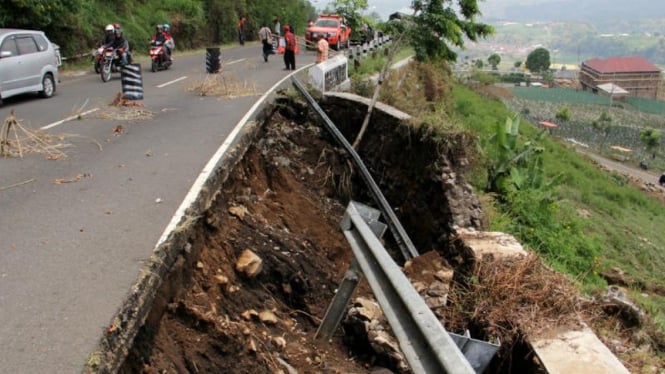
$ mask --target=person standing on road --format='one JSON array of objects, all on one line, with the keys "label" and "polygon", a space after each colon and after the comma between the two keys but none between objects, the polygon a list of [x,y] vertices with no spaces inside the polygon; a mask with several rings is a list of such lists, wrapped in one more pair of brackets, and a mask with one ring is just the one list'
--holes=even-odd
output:
[{"label": "person standing on road", "polygon": [[281,34],[281,24],[279,20],[280,19],[276,17],[274,20],[274,36],[276,37],[278,42]]},{"label": "person standing on road", "polygon": [[245,23],[246,23],[245,17],[241,17],[237,25],[238,36],[240,45],[244,45],[245,43],[245,33],[246,27]]},{"label": "person standing on road", "polygon": [[317,48],[316,63],[318,64],[328,59],[329,51],[329,45],[325,37],[324,38],[322,34],[319,34],[317,38],[318,38],[317,44]]},{"label": "person standing on road", "polygon": [[272,39],[272,35],[270,29],[264,21],[259,32],[259,37],[262,43],[262,50],[264,61],[268,63],[268,56],[273,53]]},{"label": "person standing on road", "polygon": [[284,29],[285,35],[285,42],[284,61],[286,66],[285,70],[295,70],[295,56],[296,40],[295,36],[292,31],[291,27],[289,25],[285,25]]}]

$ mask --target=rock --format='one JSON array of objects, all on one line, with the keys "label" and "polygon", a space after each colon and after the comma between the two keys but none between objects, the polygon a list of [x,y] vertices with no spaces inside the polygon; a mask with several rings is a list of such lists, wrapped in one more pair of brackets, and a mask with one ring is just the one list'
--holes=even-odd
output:
[{"label": "rock", "polygon": [[265,310],[260,312],[258,316],[261,322],[262,322],[269,325],[273,325],[277,324],[279,320],[277,316],[271,311],[267,310]]},{"label": "rock", "polygon": [[260,314],[256,311],[252,309],[251,309],[243,312],[241,315],[243,318],[244,319],[249,321],[250,320],[254,317],[260,316],[258,315]]},{"label": "rock", "polygon": [[272,340],[273,344],[280,350],[286,347],[286,340],[282,337],[273,337]]},{"label": "rock", "polygon": [[247,209],[244,205],[235,205],[228,208],[229,213],[241,219],[244,218],[245,215],[249,213]]},{"label": "rock", "polygon": [[368,321],[376,320],[383,317],[379,304],[371,300],[364,298],[360,297],[355,299],[352,307],[347,314],[356,316]]},{"label": "rock", "polygon": [[452,269],[449,269],[445,270],[440,270],[435,273],[434,277],[441,282],[448,284],[452,281],[454,275],[454,271]]},{"label": "rock", "polygon": [[261,271],[263,262],[261,258],[252,251],[248,249],[244,250],[238,259],[235,267],[238,272],[248,277],[249,278],[253,278],[258,275]]},{"label": "rock", "polygon": [[488,232],[472,230],[473,229],[458,228],[455,233],[453,241],[455,249],[461,251],[465,257],[471,257],[471,259],[477,261],[489,255],[498,258],[506,259],[526,256],[527,252],[523,248],[521,244],[511,235],[500,232]]},{"label": "rock", "polygon": [[257,347],[255,342],[253,338],[250,338],[248,342],[247,343],[247,348],[249,352],[253,353],[257,352]]},{"label": "rock", "polygon": [[221,285],[225,285],[228,284],[229,280],[226,276],[219,274],[220,275],[216,275],[214,278],[217,284]]},{"label": "rock", "polygon": [[414,288],[419,294],[427,290],[427,289],[426,285],[422,282],[416,281],[417,282],[413,282],[412,284]]}]

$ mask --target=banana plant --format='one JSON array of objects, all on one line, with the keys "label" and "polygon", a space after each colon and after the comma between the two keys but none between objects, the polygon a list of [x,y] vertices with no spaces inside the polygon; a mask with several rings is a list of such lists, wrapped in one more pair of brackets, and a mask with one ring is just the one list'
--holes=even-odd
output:
[{"label": "banana plant", "polygon": [[489,166],[487,190],[498,194],[503,197],[508,197],[509,194],[526,189],[544,189],[551,186],[552,182],[545,182],[543,163],[541,155],[544,151],[543,147],[537,145],[537,142],[543,139],[548,134],[543,130],[532,139],[522,143],[518,142],[520,119],[516,114],[511,117],[507,117],[505,123],[497,123],[495,133],[490,139],[495,145],[498,150],[496,160]]}]

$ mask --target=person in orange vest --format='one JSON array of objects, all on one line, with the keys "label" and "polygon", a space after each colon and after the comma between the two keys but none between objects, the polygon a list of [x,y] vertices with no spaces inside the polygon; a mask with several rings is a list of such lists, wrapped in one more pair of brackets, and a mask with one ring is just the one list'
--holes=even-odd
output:
[{"label": "person in orange vest", "polygon": [[324,34],[319,34],[317,38],[318,40],[316,45],[317,47],[316,63],[318,64],[328,59],[329,49],[329,45],[326,39],[323,35]]},{"label": "person in orange vest", "polygon": [[285,25],[284,29],[285,35],[285,42],[284,61],[286,66],[285,70],[295,70],[295,58],[296,40],[295,36],[292,31],[291,27],[289,25]]}]

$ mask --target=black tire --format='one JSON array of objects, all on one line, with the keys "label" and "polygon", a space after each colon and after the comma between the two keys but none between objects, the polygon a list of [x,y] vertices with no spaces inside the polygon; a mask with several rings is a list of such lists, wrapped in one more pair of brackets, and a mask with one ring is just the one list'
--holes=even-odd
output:
[{"label": "black tire", "polygon": [[110,80],[112,71],[111,66],[110,64],[106,64],[102,66],[102,67],[100,75],[103,82],[107,82]]},{"label": "black tire", "polygon": [[99,60],[96,60],[94,64],[94,70],[96,74],[100,74],[101,70],[101,64]]},{"label": "black tire", "polygon": [[43,98],[49,98],[53,96],[56,90],[56,89],[55,81],[52,74],[50,73],[46,73],[42,79],[42,84],[43,90],[39,92],[39,95]]},{"label": "black tire", "polygon": [[340,49],[340,40],[339,37],[334,48],[337,51],[341,50]]},{"label": "black tire", "polygon": [[152,60],[151,66],[151,70],[152,72],[156,72],[158,69],[158,62],[156,60]]}]

